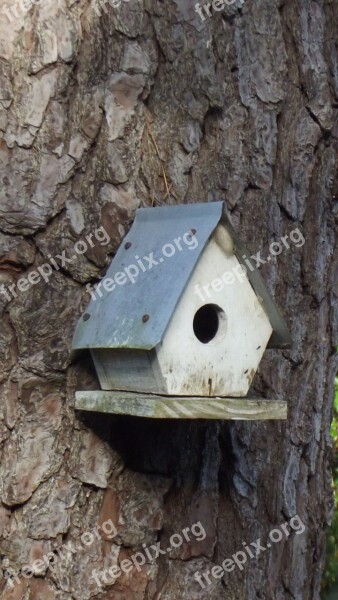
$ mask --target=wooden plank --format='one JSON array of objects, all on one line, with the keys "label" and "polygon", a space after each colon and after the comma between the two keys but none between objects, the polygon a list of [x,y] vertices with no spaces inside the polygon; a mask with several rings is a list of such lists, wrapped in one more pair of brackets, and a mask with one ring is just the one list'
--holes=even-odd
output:
[{"label": "wooden plank", "polygon": [[[163,376],[160,370],[156,365],[156,354],[154,350],[150,351],[132,349],[124,349],[120,350],[116,349],[92,349],[91,353],[99,379],[102,390],[119,390],[132,391],[137,389],[142,393],[159,394],[167,392]],[[154,373],[156,367],[156,378]]]},{"label": "wooden plank", "polygon": [[233,420],[287,420],[287,403],[283,401],[273,401],[262,399],[234,398],[204,397],[171,397],[130,392],[104,391],[78,391],[76,395],[75,408],[79,410],[115,414],[121,414],[146,418],[165,419],[210,419]]}]

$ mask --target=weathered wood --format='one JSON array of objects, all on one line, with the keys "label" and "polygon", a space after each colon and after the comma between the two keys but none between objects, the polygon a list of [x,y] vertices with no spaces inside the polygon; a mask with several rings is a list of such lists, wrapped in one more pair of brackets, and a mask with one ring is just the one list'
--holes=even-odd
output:
[{"label": "weathered wood", "polygon": [[[257,298],[235,255],[221,247],[220,240],[226,239],[227,231],[221,226],[217,227],[217,236],[211,239],[195,269],[172,317],[170,325],[157,352],[159,370],[164,376],[167,387],[166,393],[177,396],[185,395],[235,397],[246,396],[272,333],[272,327],[264,310]],[[219,327],[215,336],[209,343],[201,343],[194,332],[193,321],[198,310],[205,305],[214,306],[218,309]]]},{"label": "weathered wood", "polygon": [[247,420],[287,420],[287,403],[283,401],[272,401],[260,399],[205,397],[173,397],[132,393],[128,392],[104,391],[81,391],[76,393],[76,408],[80,410],[116,414],[121,414],[133,416],[160,419],[198,419]]},{"label": "weathered wood", "polygon": [[[146,208],[138,212],[131,230],[111,264],[104,282],[108,283],[125,267],[126,245],[137,246],[140,254],[146,255],[151,247],[164,248],[163,243],[179,231],[184,232],[194,224],[200,238],[190,236],[193,246],[177,239],[180,250],[160,269],[151,271],[149,277],[138,278],[119,288],[117,297],[108,293],[92,301],[86,309],[87,320],[79,319],[73,342],[73,349],[86,349],[90,348],[102,390],[118,390],[174,396],[246,397],[273,331],[270,316],[278,311],[262,280],[259,291],[267,297],[272,308],[268,313],[263,306],[262,297],[256,294],[251,284],[251,271],[243,269],[234,253],[235,233],[231,238],[225,220],[220,224],[225,204],[218,202],[211,204],[202,203],[169,207]],[[160,301],[162,296],[168,296],[164,313]],[[243,247],[244,256],[250,253]],[[158,264],[165,262],[162,255]],[[171,292],[175,299],[170,301]]]},{"label": "weathered wood", "polygon": [[101,390],[121,390],[132,391],[137,390],[141,392],[152,393],[166,393],[165,381],[157,363],[156,354],[154,350],[149,351],[143,350],[133,350],[125,349],[121,350],[104,348],[100,348],[91,350],[91,353],[100,383]]}]

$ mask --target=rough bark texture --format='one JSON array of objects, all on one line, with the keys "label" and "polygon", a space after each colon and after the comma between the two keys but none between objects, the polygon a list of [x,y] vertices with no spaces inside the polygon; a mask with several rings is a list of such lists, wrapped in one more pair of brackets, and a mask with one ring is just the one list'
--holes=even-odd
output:
[{"label": "rough bark texture", "polygon": [[[97,16],[90,3],[83,0],[46,0],[24,12],[20,7],[10,24],[0,2],[0,128],[1,132],[0,279],[8,285],[64,250],[71,256],[74,243],[103,224],[112,239],[108,246],[97,245],[52,276],[49,285],[40,282],[10,301],[0,294],[1,484],[0,530],[2,567],[18,569],[68,540],[72,541],[79,552],[33,579],[24,579],[11,590],[2,578],[0,586],[2,600],[86,600],[93,597],[108,600],[318,599],[324,558],[325,530],[331,512],[329,429],[338,337],[338,252],[335,235],[338,213],[336,172],[338,80],[336,0],[250,0],[227,7],[201,23],[194,11],[195,0],[130,0]],[[307,241],[302,248],[291,247],[262,268],[263,275],[289,323],[294,342],[292,351],[267,351],[253,388],[267,397],[289,400],[289,423],[157,422],[128,418],[74,415],[74,390],[99,387],[89,360],[70,358],[70,345],[76,321],[89,299],[84,284],[98,281],[123,237],[137,207],[225,199],[233,222],[251,251],[266,255],[269,244],[299,226]],[[90,577],[92,568],[103,569],[110,551],[120,560],[158,539],[165,548],[170,536],[200,519],[208,534],[203,542],[194,541],[118,579],[114,585],[100,589]],[[204,591],[192,577],[196,569],[203,571],[260,537],[264,542],[270,530],[297,513],[302,517],[307,531],[283,541]],[[89,547],[81,545],[79,536],[111,517],[119,531],[113,541],[98,539]]]}]

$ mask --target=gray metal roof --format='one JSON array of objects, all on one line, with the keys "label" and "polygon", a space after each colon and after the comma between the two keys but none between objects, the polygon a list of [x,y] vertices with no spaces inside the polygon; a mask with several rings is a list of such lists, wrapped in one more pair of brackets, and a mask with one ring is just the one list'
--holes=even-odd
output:
[{"label": "gray metal roof", "polygon": [[[133,265],[138,268],[139,274],[133,283],[129,280],[122,285],[116,285],[112,291],[107,291],[100,285],[101,297],[97,294],[96,300],[91,299],[84,316],[79,319],[73,341],[73,349],[96,348],[127,348],[151,350],[161,341],[178,302],[200,256],[219,222],[224,222],[235,242],[235,252],[240,261],[242,253],[248,255],[226,216],[223,201],[201,204],[191,204],[138,209],[131,229],[123,241],[104,278],[113,278],[118,273]],[[286,326],[258,271],[248,272],[250,283],[262,300],[274,331],[270,343],[270,347],[287,347],[291,340]],[[175,245],[175,239],[182,237],[189,232],[196,237],[198,244],[194,250],[193,238],[189,238],[191,246],[181,241],[181,252]],[[151,255],[159,263],[144,272],[138,260],[147,267],[148,261],[142,258]],[[171,258],[163,256],[162,248],[171,243],[177,249]]]}]

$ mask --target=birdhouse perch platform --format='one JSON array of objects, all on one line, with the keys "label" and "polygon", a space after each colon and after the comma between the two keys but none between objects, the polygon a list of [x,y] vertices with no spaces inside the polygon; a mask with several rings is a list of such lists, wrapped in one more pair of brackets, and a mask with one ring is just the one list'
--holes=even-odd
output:
[{"label": "birdhouse perch platform", "polygon": [[137,394],[130,392],[104,391],[78,391],[76,395],[75,407],[79,410],[115,414],[121,414],[139,417],[159,419],[209,419],[232,420],[287,420],[287,403],[283,401],[273,401],[261,399],[235,398],[211,397],[174,397],[146,394]]}]

